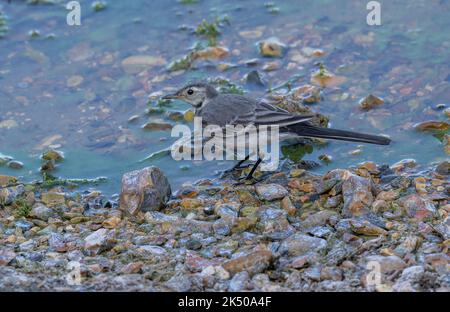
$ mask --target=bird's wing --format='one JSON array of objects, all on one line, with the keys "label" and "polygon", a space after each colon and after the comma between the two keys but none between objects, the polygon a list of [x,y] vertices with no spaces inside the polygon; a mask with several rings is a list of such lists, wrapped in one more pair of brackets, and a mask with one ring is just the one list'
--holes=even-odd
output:
[{"label": "bird's wing", "polygon": [[307,121],[311,119],[314,115],[310,114],[306,115],[299,115],[293,114],[283,109],[264,102],[258,102],[253,111],[242,114],[236,117],[234,121],[235,124],[246,124],[251,123],[257,125],[266,125],[268,126],[273,125],[277,125],[280,127],[282,127]]},{"label": "bird's wing", "polygon": [[250,124],[257,125],[268,125],[266,126],[276,125],[282,127],[299,123],[310,120],[314,115],[310,114],[306,115],[299,115],[293,114],[281,108],[277,107],[265,102],[255,100],[251,98],[243,96],[226,94],[222,94],[211,101],[202,111],[201,115],[206,124],[213,124],[221,126],[230,125],[241,125],[246,126]]}]

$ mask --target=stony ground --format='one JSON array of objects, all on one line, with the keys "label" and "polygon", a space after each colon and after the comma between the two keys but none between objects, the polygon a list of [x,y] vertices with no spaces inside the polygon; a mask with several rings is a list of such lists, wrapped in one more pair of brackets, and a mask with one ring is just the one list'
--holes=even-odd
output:
[{"label": "stony ground", "polygon": [[98,192],[72,193],[59,186],[44,191],[37,186],[22,184],[12,177],[0,176],[0,290],[62,291],[67,290],[99,291],[104,290],[147,291],[450,291],[450,283],[448,246],[450,241],[448,162],[444,162],[428,171],[416,172],[413,161],[404,161],[390,167],[367,163],[348,170],[336,169],[320,177],[296,166],[274,174],[258,183],[236,185],[233,177],[220,180],[203,180],[175,191],[168,202],[164,195],[171,192],[164,175],[156,168],[148,168],[125,175],[120,202],[105,198]]}]

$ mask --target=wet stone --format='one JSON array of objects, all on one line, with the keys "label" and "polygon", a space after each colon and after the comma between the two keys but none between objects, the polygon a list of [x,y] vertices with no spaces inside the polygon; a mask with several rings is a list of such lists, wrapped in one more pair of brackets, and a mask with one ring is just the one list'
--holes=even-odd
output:
[{"label": "wet stone", "polygon": [[163,131],[170,130],[172,129],[172,125],[169,123],[162,121],[153,121],[145,124],[141,127],[144,129],[155,131]]},{"label": "wet stone", "polygon": [[276,38],[272,37],[272,38],[258,42],[258,45],[259,51],[262,56],[271,57],[282,57],[284,54],[286,50],[286,46],[282,43]]},{"label": "wet stone", "polygon": [[247,85],[255,86],[259,87],[263,87],[267,84],[266,83],[263,79],[261,74],[258,71],[254,70],[245,75],[244,80]]},{"label": "wet stone", "polygon": [[446,122],[442,121],[426,121],[415,125],[414,127],[418,130],[424,131],[435,130],[442,130],[446,131],[446,130],[450,129],[450,124]]},{"label": "wet stone", "polygon": [[12,160],[7,163],[7,165],[8,167],[14,169],[21,169],[25,166],[24,165],[22,162],[14,160]]},{"label": "wet stone", "polygon": [[449,175],[450,173],[450,162],[448,161],[444,161],[440,163],[436,166],[436,167],[435,171],[440,174],[443,175]]},{"label": "wet stone", "polygon": [[64,155],[63,152],[56,150],[51,149],[46,151],[42,154],[41,158],[44,160],[51,161],[49,160],[57,161],[61,161],[64,159]]},{"label": "wet stone", "polygon": [[384,104],[384,100],[383,99],[371,94],[366,97],[360,100],[359,103],[360,107],[363,109],[368,110]]}]

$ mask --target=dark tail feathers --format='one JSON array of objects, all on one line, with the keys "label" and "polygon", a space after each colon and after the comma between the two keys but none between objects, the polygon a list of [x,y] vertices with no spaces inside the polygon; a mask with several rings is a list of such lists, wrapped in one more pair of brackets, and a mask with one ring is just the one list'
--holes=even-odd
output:
[{"label": "dark tail feathers", "polygon": [[299,123],[287,127],[289,131],[294,132],[301,136],[310,137],[332,139],[348,141],[361,142],[382,145],[389,145],[391,141],[389,138],[383,136],[379,136],[349,131],[336,129],[324,128],[314,126],[303,123]]}]

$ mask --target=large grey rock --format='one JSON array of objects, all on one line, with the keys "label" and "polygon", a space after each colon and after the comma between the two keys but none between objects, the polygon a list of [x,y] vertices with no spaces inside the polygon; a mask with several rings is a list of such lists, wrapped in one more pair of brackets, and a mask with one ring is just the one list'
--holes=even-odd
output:
[{"label": "large grey rock", "polygon": [[120,208],[132,215],[136,214],[140,211],[151,211],[160,210],[165,205],[171,194],[171,190],[170,185],[166,177],[159,168],[152,166],[143,169],[125,173],[122,178],[122,187],[120,197]]}]

